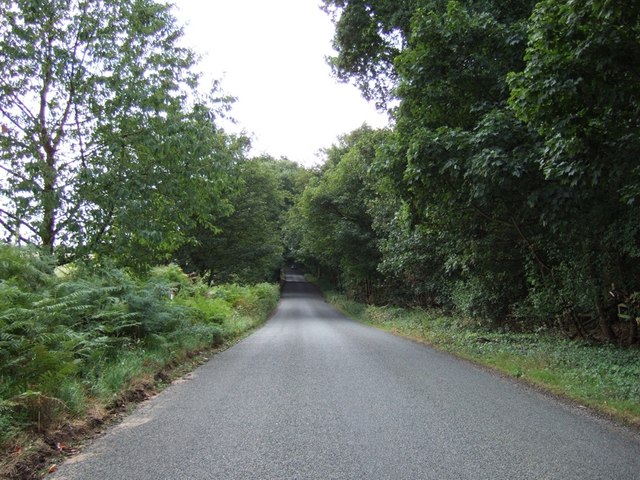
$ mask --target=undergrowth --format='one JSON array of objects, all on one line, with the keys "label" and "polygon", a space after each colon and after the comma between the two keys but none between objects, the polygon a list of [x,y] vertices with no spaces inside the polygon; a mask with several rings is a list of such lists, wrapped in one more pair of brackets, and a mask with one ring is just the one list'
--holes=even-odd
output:
[{"label": "undergrowth", "polygon": [[176,266],[157,267],[142,279],[119,269],[78,265],[57,270],[48,256],[35,250],[0,245],[0,447],[5,451],[21,450],[17,444],[29,435],[44,435],[64,423],[83,416],[98,405],[108,409],[117,402],[123,393],[142,378],[152,378],[167,366],[181,362],[194,352],[221,345],[263,322],[277,303],[279,292],[278,285],[262,284],[253,286],[225,285],[209,286],[187,276]]},{"label": "undergrowth", "polygon": [[508,375],[519,378],[590,407],[613,416],[627,423],[640,427],[640,351],[636,348],[623,348],[570,340],[544,330],[528,333],[520,333],[492,331],[469,319],[453,316],[439,310],[407,309],[390,306],[377,306],[365,305],[348,299],[343,295],[330,292],[326,295],[330,302],[345,314],[362,322],[428,343],[440,349],[494,368]]}]

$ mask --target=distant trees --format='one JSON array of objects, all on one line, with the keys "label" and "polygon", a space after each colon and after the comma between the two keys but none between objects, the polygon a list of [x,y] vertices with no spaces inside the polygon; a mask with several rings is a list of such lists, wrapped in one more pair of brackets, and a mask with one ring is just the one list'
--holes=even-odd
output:
[{"label": "distant trees", "polygon": [[[584,0],[566,3],[546,1],[445,1],[325,0],[325,7],[336,19],[335,44],[339,52],[331,62],[339,78],[352,80],[381,105],[394,105],[395,129],[380,136],[375,151],[365,152],[360,160],[363,182],[350,185],[351,199],[339,220],[354,214],[368,219],[360,236],[375,245],[368,257],[378,266],[367,270],[367,277],[379,286],[377,299],[387,302],[389,293],[408,302],[443,305],[500,323],[553,321],[577,335],[588,335],[595,331],[611,342],[618,336],[637,342],[637,327],[632,314],[628,331],[617,315],[618,304],[632,305],[635,292],[639,291],[638,181],[640,144],[640,83],[635,59],[640,51],[639,8],[632,2],[613,3]],[[353,161],[350,155],[344,152],[325,169],[316,185],[303,195],[303,209],[322,191],[333,192],[343,181],[337,174]],[[363,248],[341,250],[349,259],[332,258],[340,276],[347,275],[349,260],[356,261]],[[324,215],[308,215],[311,232],[322,227],[332,208],[324,208]],[[310,238],[320,242],[321,235],[311,233]]]},{"label": "distant trees", "polygon": [[372,218],[368,210],[368,204],[372,197],[367,179],[369,159],[374,155],[378,138],[383,134],[364,127],[342,138],[339,144],[326,150],[326,164],[321,168],[319,178],[312,180],[300,198],[299,202],[290,212],[288,229],[294,242],[290,244],[294,258],[317,269],[320,273],[333,279],[355,295],[372,296],[378,275],[376,268],[379,261],[379,251],[372,229]]},{"label": "distant trees", "polygon": [[293,162],[283,159],[278,160],[268,157],[261,157],[240,162],[235,169],[236,186],[228,198],[233,212],[218,221],[213,229],[201,224],[188,233],[195,241],[181,248],[176,257],[187,271],[197,272],[210,282],[232,282],[253,283],[277,279],[284,254],[282,227],[284,216],[304,187],[306,170]]}]

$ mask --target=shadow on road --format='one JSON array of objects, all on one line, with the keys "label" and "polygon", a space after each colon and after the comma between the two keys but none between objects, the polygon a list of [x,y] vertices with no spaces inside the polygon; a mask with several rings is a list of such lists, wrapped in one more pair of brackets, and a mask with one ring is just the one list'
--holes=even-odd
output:
[{"label": "shadow on road", "polygon": [[318,287],[308,282],[304,278],[304,272],[299,269],[293,268],[284,268],[285,279],[282,288],[282,298],[305,297],[317,299],[323,296],[322,293]]},{"label": "shadow on road", "polygon": [[295,298],[305,297],[317,299],[322,297],[321,291],[314,285],[310,283],[306,282],[295,281],[293,282],[289,281],[285,281],[282,290],[281,298],[290,298],[297,297]]}]

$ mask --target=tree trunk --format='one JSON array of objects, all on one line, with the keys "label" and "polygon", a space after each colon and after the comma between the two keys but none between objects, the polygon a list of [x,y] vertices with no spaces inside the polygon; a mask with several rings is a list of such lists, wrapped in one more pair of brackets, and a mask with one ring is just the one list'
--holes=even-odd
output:
[{"label": "tree trunk", "polygon": [[54,249],[55,239],[56,234],[55,229],[55,220],[57,207],[55,185],[47,182],[46,181],[43,193],[44,197],[43,208],[44,212],[42,225],[40,231],[42,246],[53,253]]},{"label": "tree trunk", "polygon": [[608,315],[598,286],[600,283],[600,279],[597,274],[594,262],[593,255],[589,252],[587,256],[587,272],[589,280],[591,284],[594,305],[597,321],[604,339],[609,343],[614,343],[616,339],[615,333]]},{"label": "tree trunk", "polygon": [[40,158],[42,165],[42,177],[43,181],[42,200],[43,217],[40,229],[40,235],[42,246],[53,253],[56,233],[56,215],[59,208],[59,200],[56,188],[57,179],[56,162],[56,147],[47,123],[48,94],[52,79],[52,71],[53,39],[49,37],[47,45],[47,55],[43,67],[43,84],[40,93],[40,106],[38,118],[40,147],[43,149]]},{"label": "tree trunk", "polygon": [[629,343],[630,345],[634,345],[638,343],[639,342],[638,319],[636,318],[631,318],[630,328],[629,335]]},{"label": "tree trunk", "polygon": [[584,340],[586,339],[586,335],[583,328],[579,318],[578,317],[575,312],[572,308],[569,308],[569,314],[575,328],[577,336]]},{"label": "tree trunk", "polygon": [[600,327],[602,334],[608,343],[614,343],[616,340],[616,336],[611,323],[608,316],[605,311],[601,296],[599,295],[597,291],[594,291],[594,304],[597,316],[598,323]]}]

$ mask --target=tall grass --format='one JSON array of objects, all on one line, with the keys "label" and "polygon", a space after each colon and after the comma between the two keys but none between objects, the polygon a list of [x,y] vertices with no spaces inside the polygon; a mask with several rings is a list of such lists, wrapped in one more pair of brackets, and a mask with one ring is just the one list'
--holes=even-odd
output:
[{"label": "tall grass", "polygon": [[135,277],[122,270],[79,265],[57,271],[51,258],[36,250],[0,245],[0,446],[5,449],[17,436],[25,432],[46,432],[72,417],[82,416],[96,402],[107,407],[117,401],[121,394],[142,378],[151,378],[166,366],[180,362],[193,352],[217,346],[234,338],[263,321],[277,302],[279,293],[277,285],[262,284],[254,286],[222,285],[211,287],[188,277],[176,266],[158,267],[144,278]]}]

